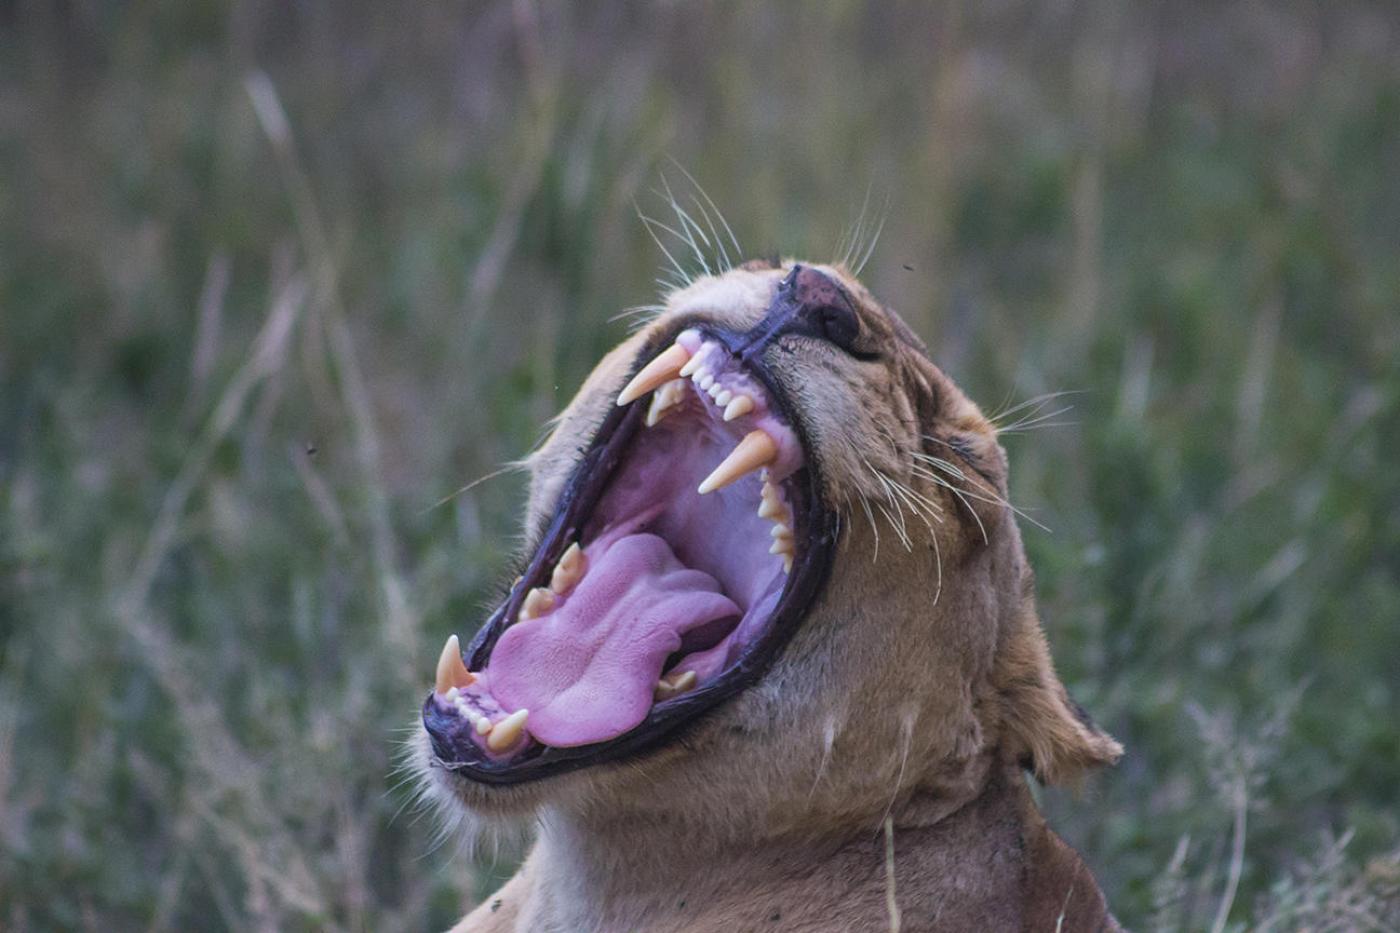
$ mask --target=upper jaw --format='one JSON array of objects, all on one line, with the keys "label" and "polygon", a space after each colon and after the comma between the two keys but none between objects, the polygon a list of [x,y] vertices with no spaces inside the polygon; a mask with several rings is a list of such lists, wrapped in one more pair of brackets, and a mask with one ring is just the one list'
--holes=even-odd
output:
[{"label": "upper jaw", "polygon": [[[666,415],[666,397],[675,395],[674,379],[689,378],[697,395],[704,387],[705,367],[693,365],[698,360],[723,373],[718,377],[733,395],[721,406],[714,391],[705,391],[717,422],[758,432],[776,424],[774,448],[767,461],[768,475],[785,493],[791,537],[783,555],[783,538],[775,542],[776,558],[785,563],[786,578],[762,634],[744,649],[739,660],[675,698],[661,696],[639,725],[605,741],[568,748],[534,743],[509,756],[489,755],[449,704],[444,708],[441,688],[426,698],[422,718],[438,764],[474,781],[496,785],[517,784],[643,753],[693,727],[698,718],[759,678],[786,643],[816,597],[829,572],[837,531],[835,513],[821,501],[818,462],[808,454],[803,422],[785,390],[761,360],[745,360],[741,366],[726,352],[739,336],[718,326],[700,323],[687,329],[677,323],[650,341],[638,355],[631,383],[609,408],[562,488],[551,519],[526,567],[504,601],[479,630],[461,659],[453,647],[442,655],[448,670],[484,671],[503,634],[528,610],[532,591],[547,585],[580,537],[634,440]],[[734,482],[721,465],[705,482]],[[743,386],[754,405],[734,404]],[[671,362],[658,364],[669,352]]]}]

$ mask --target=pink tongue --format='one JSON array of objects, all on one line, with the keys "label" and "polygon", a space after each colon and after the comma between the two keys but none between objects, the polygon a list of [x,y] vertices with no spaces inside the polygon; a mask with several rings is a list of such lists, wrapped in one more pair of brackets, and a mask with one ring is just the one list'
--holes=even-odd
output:
[{"label": "pink tongue", "polygon": [[683,566],[662,538],[649,534],[632,534],[611,543],[600,542],[586,549],[587,570],[581,584],[548,615],[511,626],[500,638],[491,655],[488,671],[490,690],[505,710],[529,709],[527,729],[538,741],[561,748],[614,739],[642,722],[653,704],[653,692],[667,657],[680,648],[684,633],[707,623],[741,614],[737,606],[721,593],[717,581],[704,572]]}]

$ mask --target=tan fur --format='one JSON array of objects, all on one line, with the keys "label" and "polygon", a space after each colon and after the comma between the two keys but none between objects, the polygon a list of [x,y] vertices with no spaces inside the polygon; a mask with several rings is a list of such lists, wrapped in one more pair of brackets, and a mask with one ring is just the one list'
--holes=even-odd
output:
[{"label": "tan fur", "polygon": [[[796,405],[820,465],[826,501],[841,512],[842,534],[829,584],[767,675],[706,717],[686,738],[636,759],[511,787],[486,787],[437,769],[420,735],[419,759],[438,799],[487,819],[534,818],[538,839],[519,874],[460,923],[458,930],[888,930],[890,881],[904,929],[1116,929],[1088,868],[1044,824],[1029,797],[1023,767],[1049,783],[1068,782],[1122,754],[1119,745],[1078,714],[1055,673],[1034,607],[1030,573],[1006,495],[1006,459],[989,421],[927,357],[908,329],[841,268],[817,267],[841,282],[859,306],[863,347],[880,355],[867,363],[811,338],[787,337],[765,359]],[[647,346],[682,321],[709,321],[742,331],[759,321],[789,263],[775,269],[749,264],[670,295],[666,312],[603,359],[563,415],[551,437],[531,459],[530,528],[539,528],[577,457]],[[919,470],[919,453],[953,462],[964,475],[946,489]],[[874,471],[912,490],[928,507],[918,516]],[[894,861],[885,860],[885,820],[892,830]]]}]

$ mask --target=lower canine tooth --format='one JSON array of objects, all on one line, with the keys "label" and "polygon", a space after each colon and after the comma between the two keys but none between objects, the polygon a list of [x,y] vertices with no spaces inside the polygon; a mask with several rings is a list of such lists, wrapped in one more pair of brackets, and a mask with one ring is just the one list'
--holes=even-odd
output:
[{"label": "lower canine tooth", "polygon": [[523,621],[539,617],[552,608],[555,600],[555,595],[551,590],[541,587],[534,587],[528,594],[520,611],[519,619]]},{"label": "lower canine tooth", "polygon": [[698,487],[698,493],[702,495],[731,484],[748,473],[770,463],[778,454],[778,444],[765,431],[758,429],[747,434],[733,450]]},{"label": "lower canine tooth", "polygon": [[522,733],[528,717],[528,710],[522,709],[511,714],[497,723],[491,728],[487,741],[488,749],[498,752],[502,751],[514,744],[518,740]]},{"label": "lower canine tooth", "polygon": [[454,634],[449,636],[440,655],[436,668],[435,689],[437,693],[446,694],[452,687],[463,688],[474,682],[475,678],[462,661],[458,636]]}]

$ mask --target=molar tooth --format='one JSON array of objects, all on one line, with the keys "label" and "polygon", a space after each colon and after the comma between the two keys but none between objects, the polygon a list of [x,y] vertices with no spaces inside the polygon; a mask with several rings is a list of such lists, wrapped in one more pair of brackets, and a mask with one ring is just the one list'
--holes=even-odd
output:
[{"label": "molar tooth", "polygon": [[561,557],[551,576],[550,590],[557,595],[564,595],[571,591],[585,573],[585,559],[578,543],[574,541]]},{"label": "molar tooth", "polygon": [[676,377],[681,369],[691,358],[689,351],[679,344],[674,344],[658,355],[639,371],[618,396],[617,405],[624,406],[664,383]]},{"label": "molar tooth", "polygon": [[654,688],[654,701],[659,702],[667,700],[681,693],[687,692],[695,686],[698,681],[698,676],[695,671],[689,670],[684,672],[673,671],[659,680]]},{"label": "molar tooth", "polygon": [[502,751],[514,744],[522,734],[528,717],[528,709],[521,709],[516,711],[492,726],[487,741],[487,746],[490,750],[498,752]]},{"label": "molar tooth", "polygon": [[541,587],[535,587],[530,590],[521,608],[518,620],[523,621],[539,617],[551,609],[555,601],[555,595],[551,590]]},{"label": "molar tooth", "polygon": [[774,459],[778,452],[777,442],[761,429],[756,429],[745,436],[733,450],[698,487],[698,493],[702,495],[731,484],[753,470],[763,467]]},{"label": "molar tooth", "polygon": [[474,682],[475,677],[466,667],[461,657],[459,640],[457,634],[449,636],[440,655],[436,668],[435,689],[437,693],[446,694],[449,689],[465,687]]},{"label": "molar tooth", "polygon": [[740,393],[733,396],[732,400],[726,403],[723,417],[726,422],[731,421],[752,411],[754,407],[754,401],[750,396]]},{"label": "molar tooth", "polygon": [[671,406],[669,402],[660,390],[654,394],[644,421],[646,427],[653,427],[659,422]]}]

